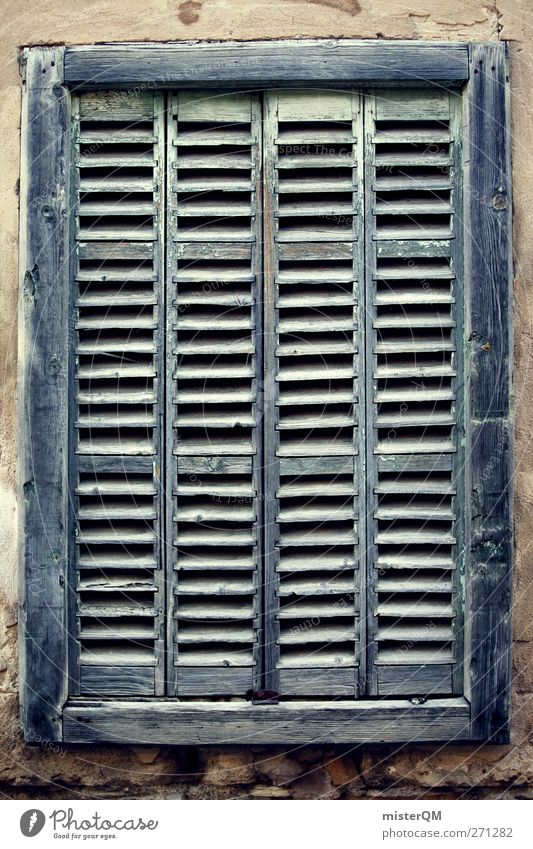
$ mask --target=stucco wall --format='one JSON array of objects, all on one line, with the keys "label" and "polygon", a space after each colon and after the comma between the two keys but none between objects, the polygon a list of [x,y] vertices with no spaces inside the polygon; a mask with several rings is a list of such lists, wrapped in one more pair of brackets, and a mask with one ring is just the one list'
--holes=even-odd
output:
[{"label": "stucco wall", "polygon": [[[1,0],[0,33],[1,78],[0,83],[0,513],[0,792],[10,797],[111,797],[115,796],[268,798],[447,797],[533,796],[532,696],[533,692],[533,446],[531,442],[533,414],[532,368],[533,316],[533,162],[530,150],[533,133],[533,30],[531,26],[533,0],[505,0],[497,4],[475,0],[275,0],[269,4],[258,0],[96,0]],[[19,176],[20,82],[16,53],[21,45],[87,43],[118,40],[256,39],[300,36],[512,41],[512,59],[516,356],[516,560],[512,744],[504,747],[410,746],[338,752],[320,749],[276,750],[184,751],[149,749],[86,749],[34,748],[23,744],[19,729],[17,697],[16,614],[17,556],[16,519],[17,428],[16,419],[18,180]]]}]

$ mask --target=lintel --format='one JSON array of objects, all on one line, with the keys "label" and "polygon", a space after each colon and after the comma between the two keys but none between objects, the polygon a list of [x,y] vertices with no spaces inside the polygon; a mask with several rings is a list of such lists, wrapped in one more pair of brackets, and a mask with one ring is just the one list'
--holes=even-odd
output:
[{"label": "lintel", "polygon": [[160,88],[194,86],[204,83],[213,86],[287,84],[345,85],[382,82],[418,85],[432,83],[460,83],[469,79],[469,44],[430,42],[335,39],[319,40],[304,39],[240,42],[118,43],[65,47],[65,83],[70,87],[140,85]]}]

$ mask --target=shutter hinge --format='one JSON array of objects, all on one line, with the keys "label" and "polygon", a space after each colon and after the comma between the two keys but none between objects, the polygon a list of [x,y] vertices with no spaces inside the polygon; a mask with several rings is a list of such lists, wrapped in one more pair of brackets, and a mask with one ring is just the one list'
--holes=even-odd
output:
[{"label": "shutter hinge", "polygon": [[279,703],[279,693],[272,690],[258,690],[256,691],[249,691],[247,698],[251,699],[252,704],[257,705],[274,705]]}]

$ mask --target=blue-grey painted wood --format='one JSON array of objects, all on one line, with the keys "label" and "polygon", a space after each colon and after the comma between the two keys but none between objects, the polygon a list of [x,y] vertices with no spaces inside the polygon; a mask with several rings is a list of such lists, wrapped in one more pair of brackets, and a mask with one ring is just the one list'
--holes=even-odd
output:
[{"label": "blue-grey painted wood", "polygon": [[505,44],[471,45],[470,52],[471,74],[467,94],[469,172],[466,188],[466,254],[468,289],[467,357],[469,361],[470,431],[468,437],[470,488],[470,519],[467,581],[469,600],[466,658],[470,672],[467,691],[472,703],[472,738],[504,743],[509,741],[509,712],[512,588],[512,364],[511,300],[512,296],[510,128],[507,60]]},{"label": "blue-grey painted wood", "polygon": [[123,667],[119,666],[97,667],[84,666],[81,670],[81,688],[83,693],[88,696],[97,697],[107,696],[111,697],[124,696],[144,696],[154,692],[154,667]]},{"label": "blue-grey painted wood", "polygon": [[463,742],[468,740],[470,711],[466,700],[457,698],[431,699],[423,704],[414,705],[409,700],[371,701],[304,701],[260,706],[239,702],[230,703],[176,702],[155,700],[144,702],[99,701],[69,704],[64,713],[64,740],[70,743],[95,743],[169,745],[215,745],[330,744],[343,744],[401,742]]},{"label": "blue-grey painted wood", "polygon": [[206,83],[215,86],[252,83],[331,84],[337,85],[380,81],[413,84],[434,81],[462,82],[468,78],[468,49],[466,44],[368,41],[348,39],[336,40],[316,40],[304,39],[257,42],[145,44],[133,43],[67,47],[65,62],[65,78],[69,85],[113,86],[140,83],[152,83],[158,87],[191,86]]},{"label": "blue-grey painted wood", "polygon": [[22,69],[24,84],[22,136],[21,231],[21,270],[20,377],[21,487],[22,491],[23,577],[20,631],[22,650],[22,718],[27,742],[60,741],[62,736],[61,709],[66,697],[66,660],[68,635],[66,626],[67,514],[67,422],[68,252],[66,220],[68,199],[68,96],[63,84],[63,48],[36,48],[23,53]]}]

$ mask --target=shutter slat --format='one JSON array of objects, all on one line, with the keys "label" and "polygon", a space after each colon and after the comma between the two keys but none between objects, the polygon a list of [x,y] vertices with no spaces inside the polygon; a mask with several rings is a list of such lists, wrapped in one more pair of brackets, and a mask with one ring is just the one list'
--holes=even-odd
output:
[{"label": "shutter slat", "polygon": [[[317,695],[317,690],[320,686],[321,675],[317,670],[325,669],[337,673],[333,681],[328,682],[328,688],[326,692],[319,695],[330,695],[338,689],[340,683],[338,674],[344,672],[338,667],[356,667],[353,652],[344,650],[337,644],[332,648],[315,645],[310,649],[304,650],[292,648],[283,652],[280,662],[280,669],[298,669],[310,673],[313,677],[301,675],[301,680],[307,682],[311,681],[309,695]],[[353,682],[354,672],[349,678]],[[281,681],[285,680],[282,674]]]},{"label": "shutter slat", "polygon": [[[82,675],[82,682],[84,682],[84,670],[88,667],[98,667],[102,673],[106,667],[114,667],[157,666],[158,662],[149,648],[129,648],[123,651],[119,641],[114,641],[111,637],[111,644],[101,648],[98,641],[89,644],[82,649],[80,659]],[[147,695],[154,687],[155,677],[143,679],[143,686],[140,691],[136,691],[138,695]],[[88,687],[86,692],[94,694],[94,688]],[[118,696],[124,692],[116,685]],[[129,641],[132,637],[126,636],[123,641]],[[135,638],[132,642],[136,642]]]},{"label": "shutter slat", "polygon": [[251,158],[249,150],[239,151],[229,151],[225,150],[209,152],[198,152],[193,149],[189,151],[182,150],[179,157],[179,161],[174,164],[178,171],[213,169],[221,170],[230,169],[238,169],[249,170],[251,167]]},{"label": "shutter slat", "polygon": [[177,137],[173,142],[174,146],[203,147],[237,145],[249,148],[252,144],[253,140],[250,131],[240,129],[236,126],[229,124],[219,130],[213,128],[217,117],[214,103],[214,109],[211,118],[212,125],[204,129],[186,130],[180,131]]},{"label": "shutter slat", "polygon": [[[410,649],[407,661],[404,653],[400,647],[395,649],[381,649],[376,663],[378,667],[390,665],[397,665],[403,667],[403,673],[407,682],[408,693],[418,690],[420,684],[424,685],[414,673],[414,663],[422,667],[430,667],[443,664],[453,665],[455,658],[453,651],[449,649],[441,649],[433,646],[421,649],[416,647]],[[451,676],[446,683],[447,688],[452,686]],[[386,680],[385,676],[380,675],[380,680]],[[442,692],[439,688],[436,692]],[[401,639],[406,640],[402,635]]]},{"label": "shutter slat", "polygon": [[[73,99],[75,233],[76,245],[73,284],[75,351],[73,418],[75,466],[75,565],[78,571],[75,594],[79,626],[74,639],[79,653],[70,675],[74,693],[116,695],[131,693],[148,696],[163,693],[164,671],[162,667],[163,576],[159,568],[160,515],[159,490],[155,470],[161,462],[158,408],[162,399],[161,360],[163,326],[159,311],[162,289],[162,252],[158,234],[162,232],[163,210],[161,201],[164,128],[161,122],[162,97],[149,93],[118,95],[112,92],[92,92]],[[130,679],[117,667],[133,670]]]},{"label": "shutter slat", "polygon": [[314,646],[317,645],[321,648],[323,644],[337,643],[354,642],[356,638],[356,631],[354,623],[350,622],[343,626],[339,625],[330,625],[325,624],[302,629],[298,631],[298,624],[287,628],[281,626],[280,633],[279,642],[281,646],[304,645],[308,646],[308,665],[313,666],[312,662],[314,651]]},{"label": "shutter slat", "polygon": [[[241,245],[255,241],[249,222],[242,226],[240,218],[231,222],[221,222],[216,219],[209,218],[209,227],[210,244],[216,244],[218,248],[220,242],[227,246],[228,259],[232,257],[233,253],[232,248],[236,242]],[[203,216],[197,222],[192,216],[191,220],[180,218],[180,231],[175,234],[173,241],[181,245],[187,245],[190,252],[195,247],[199,245],[205,246],[204,250],[208,252],[210,248],[205,242],[205,232],[206,220]]]},{"label": "shutter slat", "polygon": [[199,481],[195,481],[191,482],[187,480],[179,482],[175,492],[178,496],[186,494],[228,496],[237,495],[240,497],[253,497],[256,493],[250,482],[246,480],[241,481],[233,480],[225,482],[219,482],[210,480],[205,482]]},{"label": "shutter slat", "polygon": [[[189,645],[200,646],[203,644],[220,643],[228,643],[249,644],[253,643],[254,635],[254,629],[252,625],[239,625],[217,624],[216,627],[206,621],[194,626],[182,624],[177,630],[177,637],[180,643],[185,646]],[[205,665],[209,665],[208,661]]]},{"label": "shutter slat", "polygon": [[118,575],[114,575],[110,573],[103,575],[100,574],[88,576],[85,572],[76,587],[80,590],[90,590],[93,592],[115,592],[119,589],[126,589],[130,592],[156,592],[157,588],[150,577],[141,580],[135,573],[123,573]]},{"label": "shutter slat", "polygon": [[174,364],[168,410],[167,441],[169,455],[175,456],[167,477],[167,488],[175,504],[166,530],[174,545],[174,567],[169,596],[170,693],[189,696],[221,695],[242,697],[258,683],[260,652],[257,641],[261,583],[259,577],[261,440],[258,432],[261,422],[258,394],[261,364],[258,342],[261,331],[260,285],[261,215],[260,203],[261,113],[259,98],[248,94],[215,94],[211,92],[183,92],[172,96],[168,125],[169,149],[168,153],[169,277],[173,284],[167,326]]},{"label": "shutter slat", "polygon": [[[227,518],[228,512],[224,504],[219,505],[211,502],[197,503],[192,502],[185,507],[178,508],[174,519],[179,522],[193,521],[198,522],[214,520]],[[254,510],[248,507],[239,506],[239,508],[232,511],[232,521],[244,522],[249,521],[253,522],[256,518],[256,514]]]},{"label": "shutter slat", "polygon": [[[231,650],[231,642],[225,650],[214,647],[209,650],[202,650],[194,647],[195,639],[182,641],[188,649],[181,651],[176,662],[179,667],[193,668],[197,670],[195,684],[186,695],[197,695],[202,694],[199,690],[199,672],[205,672],[211,679],[213,667],[222,667],[227,670],[233,671],[232,667],[253,667],[255,662],[252,650]],[[230,690],[223,694],[232,695],[237,685],[239,693],[249,680],[251,669],[249,674],[237,679],[232,676],[225,675],[225,680],[230,682]],[[207,690],[208,695],[212,695],[214,687],[210,684]],[[192,643],[194,648],[191,650],[186,643]],[[178,683],[180,678],[178,674]]]},{"label": "shutter slat", "polygon": [[354,587],[350,577],[340,577],[336,576],[323,580],[319,585],[307,576],[302,577],[292,577],[281,580],[278,592],[281,597],[301,596],[299,597],[330,595],[337,595],[354,591]]},{"label": "shutter slat", "polygon": [[376,191],[390,191],[431,190],[450,189],[452,185],[448,176],[436,174],[430,171],[424,174],[386,175],[377,177],[372,187]]},{"label": "shutter slat", "polygon": [[[212,570],[216,573],[219,570],[253,570],[255,566],[254,558],[238,550],[236,552],[226,551],[214,554],[210,552],[192,552],[188,554],[179,553],[176,565],[177,570],[183,570],[184,574],[184,580],[188,580],[188,576],[185,573],[190,571],[207,570]],[[224,574],[215,576],[217,580],[223,581],[226,579]],[[177,586],[178,595],[180,591],[180,585]]]},{"label": "shutter slat", "polygon": [[155,425],[156,419],[152,413],[126,413],[107,413],[99,415],[94,415],[80,416],[76,424],[77,428],[109,428],[117,426],[128,427],[150,427]]},{"label": "shutter slat", "polygon": [[[304,599],[288,600],[282,599],[278,615],[280,620],[285,619],[293,619],[302,617],[315,618],[334,618],[345,617],[352,620],[356,614],[353,597],[349,598],[342,596],[338,598],[330,598],[330,594],[326,594],[326,598],[312,598],[310,601],[306,596]],[[308,593],[308,595],[317,595],[317,593]]]},{"label": "shutter slat", "polygon": [[[116,404],[117,400],[117,390],[115,389],[107,392],[98,390],[94,391],[79,391],[76,395],[76,401],[80,404]],[[147,391],[140,389],[121,391],[120,400],[121,405],[132,404],[150,404],[155,402],[155,392]]]},{"label": "shutter slat", "polygon": [[245,353],[251,354],[255,351],[249,340],[245,338],[236,340],[227,339],[225,336],[211,337],[206,340],[194,337],[189,340],[179,342],[173,352],[178,354],[193,353],[198,355],[205,354],[221,355],[219,354]]},{"label": "shutter slat", "polygon": [[[422,588],[422,598],[418,598],[411,603],[404,598],[398,601],[385,601],[379,604],[377,608],[377,615],[384,617],[399,617],[403,620],[405,618],[420,618],[424,617],[452,619],[454,616],[453,606],[447,601],[434,601],[430,602],[426,600],[428,591]],[[382,634],[383,638],[387,638],[386,631]],[[408,593],[413,591],[408,589]],[[387,590],[381,590],[385,593]]]},{"label": "shutter slat", "polygon": [[314,152],[312,148],[310,152],[293,153],[289,151],[280,150],[278,158],[278,172],[282,175],[286,169],[290,171],[303,168],[353,168],[356,163],[352,152],[341,148],[330,151],[326,161],[320,153]]},{"label": "shutter slat", "polygon": [[253,617],[253,588],[249,589],[246,597],[234,599],[220,594],[220,604],[215,603],[219,594],[214,585],[212,596],[198,599],[193,602],[187,599],[181,599],[176,615],[176,620],[191,620],[197,623],[205,621],[214,620],[218,623],[222,623],[226,620],[233,621],[249,619]]},{"label": "shutter slat", "polygon": [[187,575],[182,577],[176,590],[177,594],[182,595],[205,596],[209,598],[218,596],[233,595],[244,595],[249,596],[254,590],[252,577],[228,577],[222,576],[208,577],[202,576],[198,577]]},{"label": "shutter slat", "polygon": [[437,577],[431,576],[426,576],[419,578],[416,573],[406,576],[390,575],[385,578],[379,578],[377,586],[379,592],[400,592],[443,593],[450,594],[453,589],[453,583],[449,578],[438,573]]},{"label": "shutter slat", "polygon": [[448,93],[422,90],[380,92],[366,100],[366,218],[367,307],[372,315],[369,331],[369,384],[367,390],[367,423],[372,461],[368,499],[368,543],[372,561],[368,577],[369,695],[436,695],[462,691],[458,664],[461,609],[456,561],[460,544],[458,471],[461,463],[460,429],[461,389],[457,376],[462,368],[460,216],[460,141],[458,99]]},{"label": "shutter slat", "polygon": [[300,530],[291,529],[287,530],[282,525],[279,537],[280,547],[284,547],[295,546],[299,547],[308,546],[322,546],[326,545],[339,546],[353,546],[357,541],[357,535],[354,528],[348,528],[343,530],[342,528],[325,526],[318,529],[314,524],[312,528],[305,527]]},{"label": "shutter slat", "polygon": [[299,507],[292,507],[288,506],[279,510],[277,520],[279,522],[299,522],[321,521],[349,520],[355,518],[355,514],[353,504],[349,505],[339,505],[334,507],[326,502],[325,504],[315,504],[303,505]]},{"label": "shutter slat", "polygon": [[446,144],[452,141],[450,134],[446,129],[435,129],[431,130],[416,128],[416,119],[413,119],[410,126],[403,125],[389,129],[376,131],[373,135],[373,140],[375,145],[382,144],[393,144],[422,143],[430,145],[441,143]]},{"label": "shutter slat", "polygon": [[188,530],[187,527],[180,526],[178,534],[175,538],[175,544],[179,544],[181,548],[192,547],[223,546],[240,546],[253,547],[257,540],[252,531],[242,530],[236,530],[232,527],[224,530],[198,530],[196,527],[192,530]]},{"label": "shutter slat", "polygon": [[378,569],[411,569],[415,570],[422,569],[453,569],[455,565],[452,558],[437,554],[430,550],[429,552],[419,553],[418,551],[401,554],[396,553],[390,554],[380,555],[376,561]]}]

